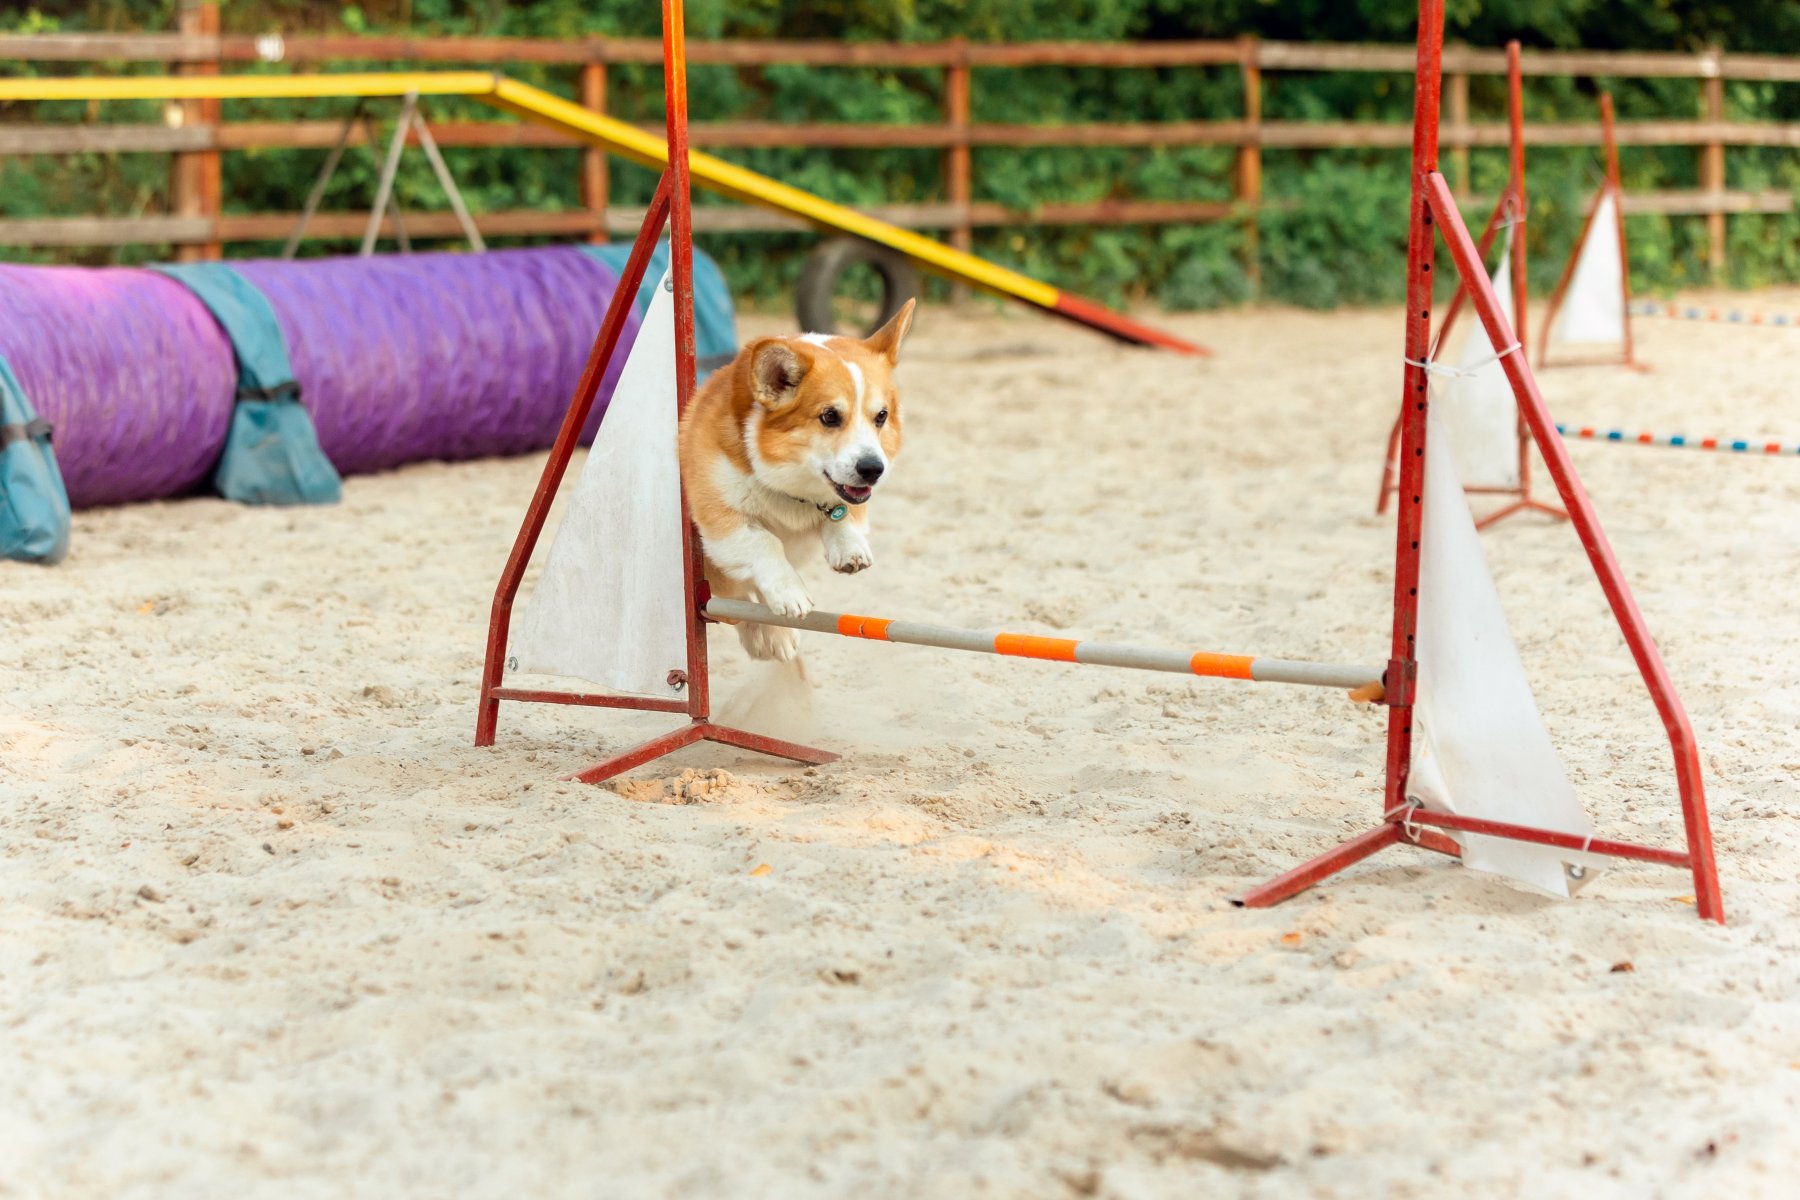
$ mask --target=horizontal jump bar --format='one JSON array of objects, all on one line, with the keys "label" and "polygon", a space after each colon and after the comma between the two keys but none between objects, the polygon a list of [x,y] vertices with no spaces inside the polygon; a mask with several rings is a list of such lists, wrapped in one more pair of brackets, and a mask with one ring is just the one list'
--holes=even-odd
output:
[{"label": "horizontal jump bar", "polygon": [[1209,677],[1351,689],[1381,682],[1383,671],[1379,667],[1309,662],[1249,656],[1162,649],[995,631],[980,631],[863,616],[815,611],[799,617],[779,616],[760,604],[714,597],[705,604],[704,613],[716,619],[777,626],[850,637],[1018,657],[1168,672]]},{"label": "horizontal jump bar", "polygon": [[1567,426],[1558,423],[1556,430],[1564,438],[1641,445],[1767,455],[1800,455],[1800,444],[1762,439],[1742,439],[1661,434],[1614,429]]},{"label": "horizontal jump bar", "polygon": [[1800,318],[1783,313],[1768,314],[1738,310],[1723,310],[1716,308],[1647,301],[1632,304],[1631,311],[1634,315],[1757,326],[1800,328]]}]

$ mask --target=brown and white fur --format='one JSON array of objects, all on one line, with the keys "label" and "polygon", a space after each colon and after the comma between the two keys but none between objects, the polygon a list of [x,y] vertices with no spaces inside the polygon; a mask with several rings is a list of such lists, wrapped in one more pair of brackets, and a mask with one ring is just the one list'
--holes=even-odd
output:
[{"label": "brown and white fur", "polygon": [[[873,564],[868,534],[870,499],[902,445],[901,403],[891,376],[915,309],[911,300],[885,325],[866,340],[813,334],[755,339],[696,392],[680,422],[680,462],[684,491],[703,544],[707,580],[715,596],[758,601],[777,613],[793,617],[812,611],[813,602],[795,564],[817,543],[831,569],[849,575]],[[739,635],[751,658],[790,661],[799,653],[794,630],[741,623]],[[848,510],[841,520],[830,520],[827,511],[841,504]]]}]

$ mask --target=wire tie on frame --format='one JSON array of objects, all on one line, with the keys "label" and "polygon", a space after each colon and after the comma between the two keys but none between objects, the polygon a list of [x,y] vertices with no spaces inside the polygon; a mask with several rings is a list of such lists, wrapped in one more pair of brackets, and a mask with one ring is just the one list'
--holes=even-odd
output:
[{"label": "wire tie on frame", "polygon": [[1418,843],[1422,831],[1418,824],[1413,820],[1411,814],[1417,811],[1421,806],[1418,801],[1408,797],[1406,801],[1383,814],[1383,821],[1389,821],[1400,815],[1399,823],[1403,832],[1411,842]]},{"label": "wire tie on frame", "polygon": [[1522,349],[1521,344],[1516,341],[1509,346],[1467,367],[1454,367],[1432,360],[1418,360],[1403,358],[1405,365],[1418,367],[1431,376],[1442,376],[1450,378],[1460,378],[1473,375],[1505,357]]}]

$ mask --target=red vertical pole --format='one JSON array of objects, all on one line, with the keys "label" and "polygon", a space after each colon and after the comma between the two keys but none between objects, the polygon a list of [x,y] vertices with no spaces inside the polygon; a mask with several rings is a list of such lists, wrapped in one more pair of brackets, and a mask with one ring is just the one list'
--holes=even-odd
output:
[{"label": "red vertical pole", "polygon": [[1420,365],[1429,356],[1434,230],[1425,190],[1425,177],[1437,169],[1439,110],[1444,0],[1420,0],[1408,252],[1407,302],[1402,403],[1392,646],[1385,682],[1389,708],[1384,814],[1404,803],[1412,744],[1415,661],[1428,383],[1427,373]]},{"label": "red vertical pole", "polygon": [[[684,18],[684,0],[663,0],[665,100],[670,183],[670,269],[673,283],[678,407],[684,414],[696,383],[696,337],[692,271],[692,236]],[[684,552],[684,585],[687,610],[687,694],[689,715],[698,723],[708,720],[710,703],[706,624],[702,615],[704,580],[703,550],[682,489],[681,517]]]}]

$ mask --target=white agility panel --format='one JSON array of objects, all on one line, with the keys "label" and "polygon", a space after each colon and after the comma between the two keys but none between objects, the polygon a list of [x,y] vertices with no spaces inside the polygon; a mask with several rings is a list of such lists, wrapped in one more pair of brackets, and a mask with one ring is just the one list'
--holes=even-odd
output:
[{"label": "white agility panel", "polygon": [[[1505,347],[1493,346],[1479,320],[1472,320],[1455,366],[1458,373],[1442,391],[1441,407],[1446,413],[1450,447],[1459,474],[1465,486],[1515,488],[1519,486],[1517,406],[1502,365],[1494,356]],[[1517,325],[1510,275],[1514,227],[1507,225],[1492,283],[1510,327]]]},{"label": "white agility panel", "polygon": [[513,634],[508,670],[578,678],[621,693],[669,698],[683,695],[668,676],[686,669],[686,622],[677,434],[678,420],[673,296],[664,277],[643,320],[548,555],[543,575],[527,600]]},{"label": "white agility panel", "polygon": [[1624,265],[1621,259],[1620,212],[1617,197],[1610,187],[1603,189],[1549,337],[1552,343],[1617,345],[1625,342],[1627,317],[1624,295]]},{"label": "white agility panel", "polygon": [[[1419,589],[1414,750],[1407,795],[1431,809],[1589,837],[1593,832],[1543,722],[1508,625],[1454,466],[1438,404],[1428,414]],[[1505,839],[1452,832],[1463,848],[1467,866],[1504,875],[1562,897],[1570,894],[1564,863],[1587,861],[1580,853]]]}]

